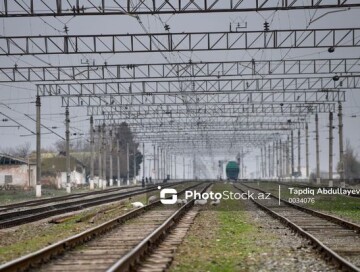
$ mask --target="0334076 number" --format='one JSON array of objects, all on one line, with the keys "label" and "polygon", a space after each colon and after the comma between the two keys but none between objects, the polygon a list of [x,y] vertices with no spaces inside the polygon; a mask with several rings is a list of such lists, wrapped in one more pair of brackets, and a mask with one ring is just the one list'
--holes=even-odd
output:
[{"label": "0334076 number", "polygon": [[289,203],[300,204],[315,203],[315,199],[313,198],[289,198],[288,201]]}]

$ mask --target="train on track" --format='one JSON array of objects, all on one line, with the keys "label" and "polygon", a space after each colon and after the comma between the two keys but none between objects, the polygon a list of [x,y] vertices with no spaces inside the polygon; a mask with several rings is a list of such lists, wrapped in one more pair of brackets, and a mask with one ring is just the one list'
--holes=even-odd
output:
[{"label": "train on track", "polygon": [[237,180],[239,175],[240,170],[239,167],[238,163],[234,161],[229,161],[226,166],[226,173],[227,179],[233,180]]}]

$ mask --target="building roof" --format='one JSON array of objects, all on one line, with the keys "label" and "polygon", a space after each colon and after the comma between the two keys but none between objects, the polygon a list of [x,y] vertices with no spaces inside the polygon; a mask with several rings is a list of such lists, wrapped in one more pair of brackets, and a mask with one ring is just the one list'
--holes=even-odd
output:
[{"label": "building roof", "polygon": [[28,164],[28,162],[22,159],[16,158],[12,156],[5,154],[0,154],[0,165],[19,165]]}]

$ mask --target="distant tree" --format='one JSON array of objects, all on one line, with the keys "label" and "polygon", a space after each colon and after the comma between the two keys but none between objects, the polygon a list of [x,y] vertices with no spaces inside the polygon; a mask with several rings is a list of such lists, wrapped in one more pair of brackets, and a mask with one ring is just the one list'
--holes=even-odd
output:
[{"label": "distant tree", "polygon": [[[127,160],[126,156],[127,148],[127,143],[129,147],[129,177],[133,179],[134,173],[134,155],[135,157],[135,172],[137,176],[139,174],[140,166],[143,160],[143,154],[138,150],[139,144],[134,141],[134,138],[130,128],[127,123],[123,122],[118,126],[113,128],[113,135],[115,136],[113,142],[114,151],[116,151],[117,141],[119,141],[121,172],[121,177],[124,178],[127,176]],[[113,175],[116,176],[116,167],[114,167],[114,171]],[[116,156],[114,156],[114,162],[116,162]]]},{"label": "distant tree", "polygon": [[[66,150],[66,141],[64,140],[58,140],[55,144],[56,151],[60,153],[61,152],[65,152]],[[70,151],[73,147],[73,145],[71,141],[70,142]]]},{"label": "distant tree", "polygon": [[[344,178],[347,179],[351,179],[360,178],[360,162],[357,157],[359,157],[358,156],[350,144],[350,143],[347,139],[346,143],[346,147],[343,159],[344,159]],[[341,170],[340,161],[337,166],[337,170],[338,172]]]},{"label": "distant tree", "polygon": [[30,142],[26,142],[26,143],[20,145],[14,148],[6,148],[1,150],[1,152],[17,158],[27,159],[31,152],[31,144]]}]

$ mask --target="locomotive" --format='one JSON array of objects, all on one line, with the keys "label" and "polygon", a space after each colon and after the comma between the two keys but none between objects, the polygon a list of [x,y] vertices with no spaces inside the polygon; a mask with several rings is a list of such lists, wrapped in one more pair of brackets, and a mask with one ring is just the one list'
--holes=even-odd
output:
[{"label": "locomotive", "polygon": [[240,171],[239,166],[236,161],[229,161],[226,166],[226,175],[228,179],[233,180],[237,180]]}]

